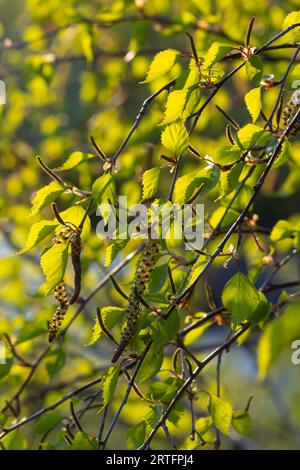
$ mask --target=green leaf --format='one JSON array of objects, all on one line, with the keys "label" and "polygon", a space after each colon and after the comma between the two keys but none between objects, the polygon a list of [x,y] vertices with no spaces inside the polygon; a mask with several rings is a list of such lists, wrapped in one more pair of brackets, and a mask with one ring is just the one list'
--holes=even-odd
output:
[{"label": "green leaf", "polygon": [[263,64],[260,58],[261,57],[255,56],[257,55],[253,55],[248,58],[248,60],[246,66],[246,70],[248,75],[250,79],[255,85],[259,85],[260,82],[263,74]]},{"label": "green leaf", "polygon": [[136,449],[142,445],[144,443],[146,435],[146,429],[147,425],[145,421],[143,421],[131,427],[126,431],[126,440],[128,448],[129,449]]},{"label": "green leaf", "polygon": [[282,145],[281,151],[279,155],[280,156],[277,156],[275,161],[272,166],[273,169],[278,168],[288,162],[289,159],[291,155],[291,143],[287,140],[285,140]]},{"label": "green leaf", "polygon": [[[7,376],[9,373],[13,365],[13,358],[6,358],[6,360],[4,364],[0,361],[0,380]],[[2,359],[1,357],[0,355],[0,359]],[[0,352],[1,354],[1,350]],[[2,345],[1,346],[2,348]]]},{"label": "green leaf", "polygon": [[240,410],[233,412],[232,421],[232,425],[235,430],[240,434],[246,436],[250,435],[251,434],[252,426],[252,420],[250,416],[247,412]]},{"label": "green leaf", "polygon": [[[114,204],[116,200],[116,191],[114,179],[110,173],[107,173],[98,178],[94,183],[92,187],[93,197],[94,195],[95,200],[98,205],[103,204]],[[104,218],[104,214],[103,215]]]},{"label": "green leaf", "polygon": [[236,189],[239,179],[239,178],[244,167],[244,164],[245,163],[241,162],[236,164],[228,171],[221,171],[220,174],[220,198],[223,198],[228,195],[235,189]]},{"label": "green leaf", "polygon": [[198,433],[202,436],[206,434],[213,424],[213,420],[211,416],[207,416],[209,417],[202,417],[196,420],[195,425],[195,427]]},{"label": "green leaf", "polygon": [[92,434],[89,434],[85,432],[77,432],[71,446],[66,449],[69,450],[96,450],[97,448],[97,444],[96,440]]},{"label": "green leaf", "polygon": [[159,180],[160,172],[160,167],[154,167],[145,171],[143,174],[143,182],[142,180],[143,188],[143,200],[152,198],[155,194],[156,193]]},{"label": "green leaf", "polygon": [[34,432],[38,434],[43,434],[50,430],[54,428],[60,424],[63,418],[57,411],[53,410],[54,411],[49,411],[40,418],[37,423],[34,429]]},{"label": "green leaf", "polygon": [[15,430],[10,433],[2,439],[3,444],[5,449],[13,451],[18,450],[24,450],[28,449],[28,444],[26,439],[22,432],[19,430]]},{"label": "green leaf", "polygon": [[203,64],[203,68],[206,69],[210,68],[213,65],[219,61],[223,58],[233,49],[232,45],[225,44],[217,42],[214,42],[209,49],[206,54],[205,57]]},{"label": "green leaf", "polygon": [[105,267],[109,267],[113,261],[116,257],[122,250],[127,244],[129,240],[127,239],[112,239],[107,246],[105,252]]},{"label": "green leaf", "polygon": [[152,344],[143,362],[142,363],[137,375],[137,382],[142,384],[146,382],[156,375],[160,369],[162,364],[164,355],[163,354],[163,349],[161,343],[155,339]]},{"label": "green leaf", "polygon": [[280,356],[285,349],[291,348],[292,342],[300,337],[300,330],[299,313],[300,303],[298,302],[287,307],[284,313],[279,317],[274,319],[267,325],[259,339],[257,355],[258,359],[258,369],[260,378],[264,378],[268,372],[269,368]]},{"label": "green leaf", "polygon": [[203,169],[201,169],[197,172],[193,171],[186,174],[177,179],[175,184],[174,193],[174,203],[180,204],[184,204],[188,202],[192,197],[197,190],[201,187],[201,196],[208,192],[215,187],[219,180],[220,175],[220,171],[218,167],[212,165],[208,165]]},{"label": "green leaf", "polygon": [[156,266],[153,270],[150,276],[149,282],[147,290],[147,294],[151,295],[156,294],[162,290],[165,284],[168,277],[168,264],[166,263],[159,266]]},{"label": "green leaf", "polygon": [[169,72],[173,67],[175,63],[176,57],[179,53],[178,51],[171,49],[167,49],[156,54],[150,65],[146,78],[142,83],[146,83],[154,80],[159,78],[163,75]]},{"label": "green leaf", "polygon": [[[149,406],[149,410],[146,415],[145,418],[145,422],[152,428],[157,424],[163,415],[164,409],[162,404],[154,404]],[[161,384],[164,385],[166,384]]]},{"label": "green leaf", "polygon": [[270,237],[273,242],[277,242],[281,240],[284,240],[292,236],[295,232],[295,225],[285,220],[279,220],[275,225],[272,230]]},{"label": "green leaf", "polygon": [[229,434],[232,418],[233,413],[231,405],[226,401],[216,396],[211,395],[209,400],[209,404],[208,408],[212,418],[214,424],[220,432],[221,431],[225,435]]},{"label": "green leaf", "polygon": [[66,190],[60,184],[53,180],[52,182],[38,190],[35,195],[33,199],[32,204],[31,214],[34,215],[41,211],[45,207],[55,201],[59,195]]},{"label": "green leaf", "polygon": [[49,352],[45,363],[45,367],[48,374],[50,380],[64,367],[66,360],[66,356],[64,351],[60,348]]},{"label": "green leaf", "polygon": [[34,223],[31,228],[27,238],[25,244],[24,248],[17,253],[22,254],[28,251],[38,244],[52,232],[59,223],[56,221],[47,220],[43,220]]},{"label": "green leaf", "polygon": [[185,409],[181,402],[177,402],[175,406],[173,408],[167,419],[168,422],[172,423],[175,427],[179,428],[179,424],[184,414]]},{"label": "green leaf", "polygon": [[94,157],[94,155],[76,151],[77,152],[73,152],[70,156],[68,156],[66,160],[61,166],[54,169],[56,171],[63,171],[75,168],[76,167],[80,164],[87,161],[92,158]]},{"label": "green leaf", "polygon": [[160,337],[160,342],[161,340],[162,344],[166,344],[170,342],[175,336],[177,334],[180,327],[181,321],[180,317],[177,311],[175,309],[170,316],[166,319],[161,319],[161,320],[157,322],[157,333]]},{"label": "green leaf", "polygon": [[[285,18],[283,22],[282,29],[285,29],[294,24],[300,23],[300,11],[293,11],[295,12],[290,12]],[[289,41],[296,43],[300,40],[300,27],[298,26],[293,30],[285,36],[285,40],[288,44]]]},{"label": "green leaf", "polygon": [[24,326],[20,331],[17,338],[15,345],[23,343],[43,334],[48,330],[43,326],[32,323],[28,323],[24,325]]},{"label": "green leaf", "polygon": [[183,122],[179,121],[171,124],[167,126],[164,130],[161,135],[161,141],[164,147],[168,150],[176,155],[184,154],[188,148],[189,142],[189,138],[188,133],[185,126]]},{"label": "green leaf", "polygon": [[261,300],[257,290],[249,280],[245,274],[241,273],[236,273],[226,284],[222,293],[222,300],[224,307],[230,311],[232,318],[232,323],[236,325],[240,324],[241,322],[249,319],[256,310]]},{"label": "green leaf", "polygon": [[173,122],[182,117],[182,113],[185,105],[188,92],[188,89],[183,89],[181,90],[176,90],[171,92],[168,96],[163,122],[164,125],[169,124]]},{"label": "green leaf", "polygon": [[257,290],[260,300],[254,312],[250,315],[249,320],[253,326],[254,326],[265,320],[270,312],[271,307],[265,296],[262,292],[258,291]]},{"label": "green leaf", "polygon": [[193,284],[197,279],[200,273],[202,272],[203,268],[207,262],[207,258],[206,256],[202,256],[200,255],[197,260],[196,263],[194,263],[192,268],[190,272],[188,277],[187,282],[185,285],[185,290],[192,286]]},{"label": "green leaf", "polygon": [[102,408],[108,404],[111,400],[114,394],[120,374],[120,366],[118,365],[110,368],[103,373],[101,377],[102,381],[102,387],[103,401]]},{"label": "green leaf", "polygon": [[262,106],[261,95],[261,89],[262,88],[258,87],[249,91],[245,96],[245,102],[254,124],[258,118],[259,117]]},{"label": "green leaf", "polygon": [[64,244],[55,244],[44,252],[41,257],[40,263],[46,280],[41,289],[45,296],[49,295],[52,290],[63,280],[67,264],[68,256],[68,246]]},{"label": "green leaf", "polygon": [[198,108],[201,100],[202,92],[200,88],[192,89],[187,99],[182,115],[182,119],[186,119],[189,115],[195,112]]},{"label": "green leaf", "polygon": [[239,130],[237,135],[238,139],[238,144],[240,144],[241,145],[243,149],[248,149],[252,147],[258,140],[262,135],[265,132],[260,127],[253,124],[248,124]]},{"label": "green leaf", "polygon": [[[124,317],[126,310],[123,308],[113,306],[109,306],[101,309],[101,316],[104,324],[109,332],[123,316]],[[104,332],[102,330],[97,317],[96,317],[94,326],[93,327],[93,334],[91,339],[88,345],[92,345],[98,341],[104,336]]]}]

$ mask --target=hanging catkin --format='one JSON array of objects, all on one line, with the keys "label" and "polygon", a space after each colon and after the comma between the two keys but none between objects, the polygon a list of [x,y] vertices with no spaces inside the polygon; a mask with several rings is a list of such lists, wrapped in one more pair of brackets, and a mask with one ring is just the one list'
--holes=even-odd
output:
[{"label": "hanging catkin", "polygon": [[[300,105],[300,90],[296,90],[292,95],[290,99],[283,110],[282,117],[284,126],[286,127],[288,126],[298,110]],[[298,118],[295,123],[294,122],[293,128],[289,134],[289,138],[290,138],[296,135],[300,128],[300,118]]]},{"label": "hanging catkin", "polygon": [[126,324],[121,336],[120,342],[115,351],[112,358],[113,363],[117,361],[126,347],[128,345],[132,338],[134,330],[138,317],[140,305],[140,298],[144,293],[149,282],[150,274],[155,266],[159,249],[159,244],[158,240],[148,240],[145,247],[137,268],[135,279],[128,299],[128,303],[126,307]]},{"label": "hanging catkin", "polygon": [[[51,323],[49,327],[49,331],[48,340],[51,343],[56,337],[61,326],[68,309],[69,305],[69,301],[67,293],[65,287],[63,279],[54,289],[54,295],[59,304],[55,312]],[[53,244],[58,244],[65,243],[70,240],[74,233],[74,230],[68,226],[64,226],[57,234],[55,238],[52,239]]]},{"label": "hanging catkin", "polygon": [[68,309],[69,304],[69,300],[65,289],[64,282],[62,281],[54,288],[54,295],[59,304],[54,315],[51,323],[49,327],[49,334],[48,339],[50,343],[55,339]]}]

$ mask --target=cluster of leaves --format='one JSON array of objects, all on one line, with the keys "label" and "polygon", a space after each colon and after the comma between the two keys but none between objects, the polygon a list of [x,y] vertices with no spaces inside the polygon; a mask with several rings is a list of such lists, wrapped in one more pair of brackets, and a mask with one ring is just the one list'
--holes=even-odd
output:
[{"label": "cluster of leaves", "polygon": [[[4,401],[0,418],[0,437],[4,449],[24,449],[36,444],[46,449],[89,449],[124,446],[124,441],[112,441],[111,432],[121,426],[120,412],[125,420],[127,448],[179,446],[184,449],[220,446],[220,435],[225,446],[233,446],[238,434],[246,441],[252,430],[251,399],[247,394],[238,400],[222,372],[223,354],[237,343],[252,355],[252,347],[257,345],[258,376],[262,381],[292,342],[300,337],[297,292],[288,290],[298,285],[294,266],[281,283],[271,283],[288,261],[291,266],[299,248],[300,218],[294,211],[277,216],[272,197],[281,201],[296,194],[300,187],[299,144],[282,122],[280,113],[291,95],[299,67],[297,61],[300,14],[282,6],[266,20],[263,5],[254,4],[256,23],[242,3],[239,9],[230,1],[220,25],[211,2],[192,1],[194,10],[188,12],[177,2],[113,2],[109,9],[98,10],[98,2],[70,2],[68,9],[53,0],[45,4],[35,0],[26,2],[34,20],[24,33],[24,42],[3,44],[8,63],[5,77],[11,77],[10,105],[3,109],[4,174],[7,197],[2,199],[5,248],[22,256],[7,256],[1,277],[6,279],[0,290],[6,311],[0,329],[7,354],[6,363],[0,366],[0,377]],[[112,342],[118,342],[126,321],[126,302],[142,243],[137,236],[104,241],[97,236],[97,206],[106,202],[117,206],[118,196],[126,195],[129,203],[155,203],[167,210],[170,204],[205,203],[205,242],[203,250],[185,248],[185,241],[174,238],[175,220],[167,240],[161,240],[160,260],[152,271],[131,342],[118,364],[111,366]],[[64,279],[68,289],[72,284],[72,269],[67,268],[71,245],[51,241],[64,227],[49,208],[56,201],[62,220],[77,226],[87,214],[82,234],[83,296],[68,310],[68,319],[58,340],[50,347],[46,341],[47,324],[54,310],[51,301],[54,288]],[[71,68],[65,77],[72,79],[77,61],[87,65],[78,71],[80,103],[58,67],[64,63]],[[17,88],[14,67],[21,61],[17,50],[31,49],[20,73],[26,78],[25,91]],[[145,84],[152,93],[135,117],[126,118],[123,112],[144,95]],[[147,46],[153,34],[167,45],[149,61]],[[132,35],[126,53],[118,48],[128,31]],[[132,80],[130,98],[125,98],[126,75],[129,71]],[[41,396],[40,411],[31,418],[35,395]],[[97,56],[109,56],[98,78]],[[243,24],[247,32],[245,42],[232,24]],[[185,30],[196,32],[188,35],[188,52],[181,51]],[[218,341],[206,356],[205,338]],[[34,193],[30,210],[23,194]],[[216,358],[218,362],[217,374],[207,366]],[[93,150],[87,143],[89,133],[98,138],[93,141]],[[28,442],[22,428],[32,425]],[[255,35],[256,24],[264,27],[264,34]],[[42,34],[46,24],[54,24],[49,34]],[[262,184],[264,202],[256,202]],[[45,45],[50,38],[54,53],[49,53]],[[100,214],[106,223],[110,215],[109,210]],[[275,31],[283,31],[268,45]],[[201,283],[209,268],[213,274]],[[239,364],[237,378],[242,374],[243,364]],[[31,157],[38,150],[43,159]],[[31,128],[38,129],[32,142]],[[66,95],[66,106],[61,101],[60,94]],[[74,383],[83,381],[84,385],[75,389]],[[173,16],[177,6],[181,19]],[[106,25],[121,28],[116,33]],[[137,92],[136,81],[144,83]],[[255,423],[261,413],[256,407]],[[81,149],[70,153],[70,146]],[[123,22],[130,25],[122,32]],[[45,279],[41,281],[40,265]],[[290,50],[292,55],[280,56]],[[221,36],[214,42],[212,35]]]}]

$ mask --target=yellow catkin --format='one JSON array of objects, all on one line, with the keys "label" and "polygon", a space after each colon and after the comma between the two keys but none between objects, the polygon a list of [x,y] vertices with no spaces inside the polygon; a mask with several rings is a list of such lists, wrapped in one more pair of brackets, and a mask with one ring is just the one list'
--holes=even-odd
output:
[{"label": "yellow catkin", "polygon": [[54,295],[59,304],[54,315],[51,323],[49,327],[49,334],[48,338],[50,343],[55,339],[61,326],[69,306],[69,300],[65,288],[63,280],[55,287],[54,291]]},{"label": "yellow catkin", "polygon": [[148,240],[145,247],[137,268],[134,284],[131,290],[126,308],[126,324],[121,336],[120,342],[113,354],[112,361],[113,363],[117,361],[132,338],[139,313],[140,305],[140,298],[143,294],[149,282],[150,275],[156,263],[159,250],[159,244],[158,240]]}]

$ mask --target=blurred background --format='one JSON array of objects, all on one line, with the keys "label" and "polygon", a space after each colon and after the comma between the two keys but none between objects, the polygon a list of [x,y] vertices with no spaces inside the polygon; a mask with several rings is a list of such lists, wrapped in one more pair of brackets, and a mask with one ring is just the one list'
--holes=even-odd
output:
[{"label": "blurred background", "polygon": [[[173,48],[183,52],[182,57],[168,78],[172,78],[189,65],[184,53],[190,50],[185,30],[193,34],[199,56],[203,56],[213,41],[242,45],[251,17],[256,16],[251,44],[258,47],[281,30],[286,13],[299,9],[300,1],[236,0],[148,0],[85,1],[81,0],[0,0],[0,79],[6,83],[6,105],[0,105],[1,134],[0,148],[0,333],[6,333],[19,344],[18,350],[33,362],[45,348],[47,323],[56,303],[50,298],[40,297],[38,291],[43,279],[39,263],[40,247],[21,256],[13,255],[23,247],[30,227],[39,216],[30,216],[30,203],[35,192],[49,180],[36,161],[37,154],[52,168],[57,167],[74,151],[94,153],[90,140],[92,135],[107,155],[114,153],[134,121],[143,101],[163,84],[163,80],[141,85],[152,59],[160,49]],[[300,449],[299,367],[292,364],[289,349],[281,356],[265,381],[257,380],[256,335],[247,342],[224,355],[222,362],[222,393],[237,408],[244,408],[250,396],[254,396],[251,407],[253,431],[249,437],[242,437],[235,433],[223,443],[223,448],[244,449]],[[86,346],[91,337],[97,307],[125,304],[109,283],[92,300],[72,326],[64,347],[49,354],[41,365],[22,399],[22,415],[28,415],[90,379],[110,361],[112,346],[104,339],[92,346]],[[119,193],[127,195],[131,204],[141,200],[141,177],[143,170],[161,163],[160,128],[166,97],[163,93],[151,107],[119,161],[116,175]],[[261,225],[270,229],[281,217],[299,223],[300,145],[295,140],[290,163],[272,171],[255,206]],[[193,136],[193,145],[205,154],[214,155],[216,147],[226,142],[226,119],[214,108],[217,103],[243,125],[250,121],[243,97],[252,85],[243,69],[218,95],[198,124]],[[87,295],[105,275],[105,247],[92,231],[84,246],[84,277],[83,296]],[[27,368],[11,359],[0,377],[0,406],[13,395],[28,374]],[[69,182],[87,190],[101,173],[100,159],[95,158],[64,174]],[[133,396],[129,405],[123,410],[120,427],[113,434],[111,448],[126,448],[124,433],[128,423],[135,424],[145,410]],[[265,54],[264,72],[280,80],[294,51],[283,49]],[[236,267],[232,262],[223,270],[222,261],[217,263],[206,280],[211,284],[216,305],[220,305],[220,295],[225,282],[234,274]],[[200,358],[229,333],[213,326],[196,341],[193,346]],[[11,437],[19,447],[36,448],[42,436],[34,421]],[[241,262],[245,269],[254,268],[263,258],[250,238],[245,245]],[[296,257],[278,274],[276,281],[294,279],[299,275],[299,261]],[[215,392],[216,365],[212,363],[200,380],[205,388]],[[99,418],[93,409],[82,420],[88,432],[97,433]],[[189,432],[189,417],[187,412],[172,432],[178,440]],[[208,310],[200,287],[193,298],[192,308],[197,311]],[[119,282],[127,288],[132,276],[135,259],[118,276]],[[213,214],[218,209],[217,194],[204,200],[206,213]],[[164,168],[160,188],[162,197],[166,196],[172,175]],[[291,241],[278,243],[276,255],[280,260],[291,248]],[[265,111],[270,110],[278,89],[264,93]],[[292,70],[287,86],[286,99],[290,96],[291,82],[299,76],[299,63]],[[59,201],[60,210],[68,207],[73,195],[63,195]],[[124,382],[116,397],[112,411],[117,408],[126,386]],[[220,67],[228,72],[239,62],[232,59]],[[154,447],[169,447],[162,433]],[[62,417],[70,412],[65,404],[57,411]],[[191,158],[184,167],[187,172],[195,167]],[[202,414],[204,397],[197,402],[197,411]],[[259,275],[260,282],[269,272],[267,266]],[[49,435],[48,443],[56,443],[56,433]],[[50,210],[44,209],[43,219],[52,217]],[[192,447],[192,443],[182,442],[183,449]],[[72,272],[67,275],[67,283],[72,283]],[[122,258],[123,254],[114,261],[115,266]],[[277,293],[271,299],[276,301]]]}]

